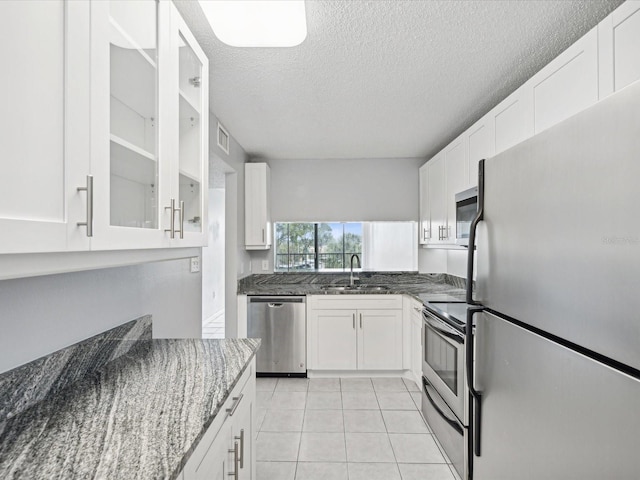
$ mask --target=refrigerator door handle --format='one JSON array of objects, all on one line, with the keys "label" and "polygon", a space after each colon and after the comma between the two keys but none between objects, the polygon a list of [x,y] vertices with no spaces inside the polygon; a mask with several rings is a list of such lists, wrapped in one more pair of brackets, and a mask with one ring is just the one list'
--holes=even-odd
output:
[{"label": "refrigerator door handle", "polygon": [[474,384],[474,341],[473,316],[477,313],[484,311],[484,307],[472,307],[467,310],[466,337],[466,342],[465,346],[466,352],[466,378],[469,391],[473,401],[473,407],[469,409],[469,423],[471,443],[473,446],[473,452],[469,451],[469,459],[474,454],[479,457],[481,454],[480,442],[481,416],[481,393],[476,390]]},{"label": "refrigerator door handle", "polygon": [[468,304],[477,305],[478,303],[473,300],[473,278],[474,268],[473,268],[475,253],[475,243],[476,231],[478,223],[483,220],[484,206],[484,166],[485,160],[483,159],[479,161],[478,170],[478,208],[477,213],[471,224],[470,228],[468,248],[466,290],[466,303]]}]

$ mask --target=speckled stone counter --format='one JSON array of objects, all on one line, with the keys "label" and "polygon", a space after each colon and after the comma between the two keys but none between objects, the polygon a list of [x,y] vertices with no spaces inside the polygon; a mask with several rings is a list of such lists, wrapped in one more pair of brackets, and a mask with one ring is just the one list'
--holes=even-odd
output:
[{"label": "speckled stone counter", "polygon": [[[405,294],[410,295],[423,302],[432,301],[464,301],[466,280],[446,274],[423,274],[402,272],[386,273],[380,273],[358,272],[359,283],[363,285],[389,287],[382,291],[376,291],[375,294]],[[248,295],[317,295],[333,293],[322,288],[329,284],[336,286],[349,284],[349,273],[277,273],[275,274],[255,274],[240,280],[238,287],[238,293]],[[340,294],[367,294],[373,292],[359,291],[347,291]]]},{"label": "speckled stone counter", "polygon": [[[98,478],[103,479],[136,479],[177,478],[188,458],[255,354],[260,344],[258,339],[194,340],[185,339],[170,340],[139,339],[126,346],[120,355],[61,389],[54,388],[43,399],[31,404],[25,409],[6,408],[0,419],[0,479]],[[9,377],[15,382],[15,371],[0,375],[0,397],[7,393],[7,384],[1,381]]]}]

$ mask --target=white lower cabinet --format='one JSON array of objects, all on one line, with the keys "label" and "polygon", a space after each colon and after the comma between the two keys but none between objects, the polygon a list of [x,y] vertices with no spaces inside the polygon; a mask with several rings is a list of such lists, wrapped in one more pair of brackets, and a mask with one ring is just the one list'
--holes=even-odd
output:
[{"label": "white lower cabinet", "polygon": [[309,297],[309,316],[308,361],[310,370],[401,370],[403,366],[403,334],[402,295],[360,295],[356,298],[349,296],[322,295]]},{"label": "white lower cabinet", "polygon": [[255,369],[255,359],[251,365],[245,372],[214,420],[193,452],[179,478],[183,480],[219,480],[231,478],[235,480],[255,480],[255,400],[256,392]]}]

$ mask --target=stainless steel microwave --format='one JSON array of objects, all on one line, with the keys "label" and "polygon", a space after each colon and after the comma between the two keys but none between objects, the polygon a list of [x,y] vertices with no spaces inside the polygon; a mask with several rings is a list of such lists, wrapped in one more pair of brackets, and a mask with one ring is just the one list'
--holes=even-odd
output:
[{"label": "stainless steel microwave", "polygon": [[473,187],[455,195],[456,209],[456,244],[459,245],[468,246],[470,229],[471,224],[477,212],[478,200],[478,187]]}]

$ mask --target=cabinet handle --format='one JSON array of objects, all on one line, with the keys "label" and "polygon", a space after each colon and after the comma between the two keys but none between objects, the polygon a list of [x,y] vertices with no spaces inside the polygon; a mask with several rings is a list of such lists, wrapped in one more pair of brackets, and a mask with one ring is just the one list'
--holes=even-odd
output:
[{"label": "cabinet handle", "polygon": [[419,307],[414,306],[413,308],[416,312],[420,312],[423,310]]},{"label": "cabinet handle", "polygon": [[239,458],[238,441],[234,442],[234,448],[228,450],[229,453],[233,453],[234,455],[234,472],[230,472],[229,471],[228,476],[234,477],[235,480],[239,480]]},{"label": "cabinet handle", "polygon": [[353,329],[356,329],[356,314],[354,313],[352,314],[353,320]]},{"label": "cabinet handle", "polygon": [[243,398],[244,394],[241,394],[237,397],[233,397],[234,402],[233,406],[225,410],[228,414],[228,416],[233,416],[233,415],[238,407]]},{"label": "cabinet handle", "polygon": [[77,226],[86,226],[86,233],[87,237],[93,237],[93,175],[86,175],[86,187],[77,187],[77,192],[83,191],[87,191],[86,206],[86,222],[77,222]]},{"label": "cabinet handle", "polygon": [[263,227],[262,232],[262,242],[264,245],[265,241],[265,230]]},{"label": "cabinet handle", "polygon": [[170,238],[173,239],[175,238],[175,199],[171,198],[170,205],[169,207],[165,207],[165,210],[170,210],[170,228],[163,231],[168,232],[170,233]]},{"label": "cabinet handle", "polygon": [[184,228],[185,208],[185,203],[184,201],[180,201],[179,220],[180,228],[179,232],[180,236],[180,240],[184,238]]},{"label": "cabinet handle", "polygon": [[360,327],[362,330],[362,314],[360,313],[359,315]]},{"label": "cabinet handle", "polygon": [[240,434],[239,436],[234,436],[234,439],[240,441],[240,450],[239,461],[240,469],[244,469],[244,456],[245,458],[244,449],[244,429],[241,429]]}]

